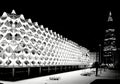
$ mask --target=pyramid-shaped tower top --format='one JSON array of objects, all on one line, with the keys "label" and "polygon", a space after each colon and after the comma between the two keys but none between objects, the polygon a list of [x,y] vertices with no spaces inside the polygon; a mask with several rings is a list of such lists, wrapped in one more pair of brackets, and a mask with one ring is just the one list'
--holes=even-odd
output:
[{"label": "pyramid-shaped tower top", "polygon": [[11,14],[16,14],[15,10],[12,10]]},{"label": "pyramid-shaped tower top", "polygon": [[113,21],[111,10],[109,13],[108,22],[111,21]]}]

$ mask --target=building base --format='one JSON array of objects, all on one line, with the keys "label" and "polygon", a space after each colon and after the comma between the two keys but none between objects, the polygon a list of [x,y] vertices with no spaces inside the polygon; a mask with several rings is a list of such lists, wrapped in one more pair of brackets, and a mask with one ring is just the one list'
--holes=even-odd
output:
[{"label": "building base", "polygon": [[78,70],[85,68],[86,67],[81,66],[83,67],[77,66],[43,66],[39,67],[13,67],[15,68],[11,67],[1,67],[0,70],[0,80],[10,81],[14,81],[27,79],[37,77],[48,75],[50,75],[60,73],[67,72],[71,71]]}]

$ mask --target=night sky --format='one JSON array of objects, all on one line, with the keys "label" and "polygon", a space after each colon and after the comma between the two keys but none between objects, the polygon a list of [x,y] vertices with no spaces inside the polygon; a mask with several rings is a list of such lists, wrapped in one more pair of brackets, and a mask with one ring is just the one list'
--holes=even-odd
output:
[{"label": "night sky", "polygon": [[[41,24],[45,26],[43,27],[49,27],[47,28],[56,32],[73,41],[79,44],[80,45],[85,47],[92,51],[97,51],[99,47],[98,46],[100,42],[101,44],[104,38],[104,26],[106,23],[107,17],[108,19],[108,13],[112,9],[106,6],[105,8],[101,5],[94,3],[92,3],[92,4],[88,2],[89,3],[71,2],[52,2],[48,3],[44,2],[40,2],[38,3],[33,3],[37,5],[28,4],[24,4],[20,3],[16,5],[12,6],[2,7],[0,8],[0,12],[1,16],[2,14],[5,10],[8,14],[9,13],[12,11],[13,8],[15,10],[17,14],[22,14],[24,15],[26,19],[31,18],[33,22],[37,22],[36,21],[41,25]],[[104,13],[103,12],[104,9]],[[117,16],[116,14],[115,16]],[[103,24],[104,21],[104,25]],[[104,15],[104,18],[103,16]]]}]

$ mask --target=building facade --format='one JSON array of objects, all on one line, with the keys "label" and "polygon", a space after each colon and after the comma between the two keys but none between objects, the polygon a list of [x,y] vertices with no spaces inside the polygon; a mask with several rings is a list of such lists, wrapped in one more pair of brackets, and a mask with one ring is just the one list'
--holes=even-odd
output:
[{"label": "building facade", "polygon": [[[38,23],[36,22],[32,22],[31,19],[25,19],[23,15],[24,14],[18,15],[16,14],[14,10],[10,14],[5,12],[3,14],[0,18],[0,79],[2,78],[8,80],[16,80],[20,78],[24,79],[25,77],[28,78],[34,76],[40,76],[43,74],[50,74],[60,72],[75,70],[81,68],[83,68],[89,65],[90,61],[90,57],[88,53],[89,51],[87,48],[80,46],[76,43],[63,37],[63,36],[54,32],[53,31],[43,27],[43,25],[38,25]],[[8,79],[6,78],[7,76],[8,78]]]},{"label": "building facade", "polygon": [[90,58],[91,59],[90,62],[92,64],[97,61],[98,63],[99,60],[97,54],[97,52],[89,52]]},{"label": "building facade", "polygon": [[113,64],[115,67],[115,62],[117,61],[116,56],[117,58],[117,41],[116,34],[116,30],[113,25],[113,20],[111,12],[110,11],[109,15],[107,23],[109,24],[107,24],[107,28],[105,30],[104,44],[103,49],[103,63],[108,64]]}]

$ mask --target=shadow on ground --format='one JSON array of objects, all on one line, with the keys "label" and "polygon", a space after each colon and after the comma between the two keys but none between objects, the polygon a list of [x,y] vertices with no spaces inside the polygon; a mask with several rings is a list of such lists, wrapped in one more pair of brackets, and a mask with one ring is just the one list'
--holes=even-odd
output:
[{"label": "shadow on ground", "polygon": [[89,84],[119,84],[120,83],[120,79],[97,79],[91,83]]}]

